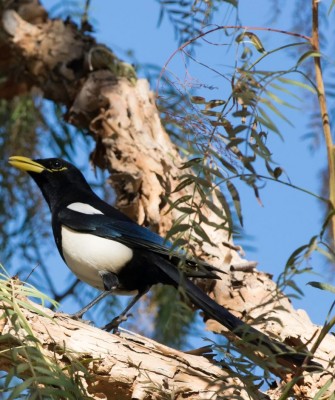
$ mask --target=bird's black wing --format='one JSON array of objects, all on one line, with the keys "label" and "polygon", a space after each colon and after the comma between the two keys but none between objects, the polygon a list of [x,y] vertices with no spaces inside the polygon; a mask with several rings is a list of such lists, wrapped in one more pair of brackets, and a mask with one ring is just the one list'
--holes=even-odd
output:
[{"label": "bird's black wing", "polygon": [[59,212],[58,217],[59,223],[68,227],[76,231],[90,233],[102,237],[114,240],[132,248],[142,249],[174,259],[181,261],[181,267],[187,276],[216,279],[221,279],[215,273],[215,271],[223,273],[223,271],[205,262],[187,257],[185,253],[173,250],[171,242],[167,241],[157,234],[131,221],[117,220],[102,214],[84,214],[65,208]]}]

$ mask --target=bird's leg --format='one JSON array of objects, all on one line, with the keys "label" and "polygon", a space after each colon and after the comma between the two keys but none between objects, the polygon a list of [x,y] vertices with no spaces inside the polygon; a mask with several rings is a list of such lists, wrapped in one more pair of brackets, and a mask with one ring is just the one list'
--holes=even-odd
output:
[{"label": "bird's leg", "polygon": [[144,294],[148,292],[149,288],[146,288],[146,289],[139,291],[137,295],[132,298],[132,299],[120,315],[116,317],[109,323],[102,328],[102,329],[107,331],[108,332],[113,331],[113,333],[117,333],[119,325],[123,322],[127,320],[127,314],[128,312]]},{"label": "bird's leg", "polygon": [[106,271],[100,271],[99,273],[102,279],[105,290],[104,292],[103,292],[86,306],[76,313],[70,316],[74,319],[79,319],[91,308],[101,300],[111,293],[114,289],[116,289],[119,284],[119,283],[118,279],[116,275],[110,272]]},{"label": "bird's leg", "polygon": [[77,312],[73,314],[69,315],[74,319],[81,319],[84,314],[91,308],[101,300],[111,293],[109,291],[105,291],[99,294],[99,295],[87,305]]}]

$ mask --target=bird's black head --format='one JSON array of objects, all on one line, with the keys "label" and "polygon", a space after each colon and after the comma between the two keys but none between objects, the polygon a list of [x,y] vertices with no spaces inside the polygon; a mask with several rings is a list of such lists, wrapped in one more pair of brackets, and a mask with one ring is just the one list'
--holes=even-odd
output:
[{"label": "bird's black head", "polygon": [[42,192],[51,210],[60,203],[76,201],[83,191],[86,192],[92,193],[92,191],[81,172],[76,167],[64,160],[56,158],[40,159],[33,160],[29,158],[20,156],[13,156],[9,158],[9,163],[20,170],[27,171],[37,184]]}]

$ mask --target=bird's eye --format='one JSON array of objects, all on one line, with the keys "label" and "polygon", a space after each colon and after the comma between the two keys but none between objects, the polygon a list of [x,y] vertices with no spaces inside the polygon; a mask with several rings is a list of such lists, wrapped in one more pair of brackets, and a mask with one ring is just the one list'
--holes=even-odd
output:
[{"label": "bird's eye", "polygon": [[58,160],[54,160],[56,161],[53,161],[51,166],[53,170],[54,169],[60,169],[62,166],[61,162]]}]

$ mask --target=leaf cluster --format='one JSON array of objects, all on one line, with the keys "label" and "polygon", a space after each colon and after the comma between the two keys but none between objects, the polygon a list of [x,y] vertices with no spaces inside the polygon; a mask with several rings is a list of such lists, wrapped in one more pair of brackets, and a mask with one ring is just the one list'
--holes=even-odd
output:
[{"label": "leaf cluster", "polygon": [[[34,335],[32,328],[22,312],[23,307],[36,313],[46,316],[34,303],[27,301],[28,297],[38,299],[42,304],[54,301],[30,285],[24,284],[14,278],[10,279],[4,271],[0,276],[0,285],[1,319],[8,319],[12,327],[7,334],[1,335],[0,345],[6,344],[5,349],[2,345],[2,358],[8,360],[10,366],[4,380],[1,391],[9,400],[21,398],[39,399],[45,398],[54,399],[65,398],[69,399],[88,398],[79,375],[87,375],[86,367],[68,352],[66,354],[66,362],[60,362],[58,357],[51,358],[44,353],[42,345]],[[11,343],[10,348],[6,346]]]},{"label": "leaf cluster", "polygon": [[[188,85],[174,79],[174,75],[166,70],[161,82],[162,89],[159,103],[162,114],[162,120],[167,130],[184,153],[188,160],[180,169],[191,169],[193,173],[185,172],[181,177],[175,191],[180,193],[180,198],[170,205],[170,209],[176,209],[182,214],[175,223],[168,236],[174,236],[178,244],[183,244],[182,235],[193,230],[204,241],[211,242],[199,225],[208,224],[218,229],[226,229],[229,234],[239,231],[236,221],[243,226],[243,218],[238,184],[241,182],[251,187],[258,201],[260,202],[259,189],[264,186],[264,179],[278,181],[283,172],[282,168],[276,164],[268,144],[269,137],[275,136],[284,139],[277,125],[277,120],[292,125],[282,109],[294,109],[299,98],[296,93],[296,87],[314,92],[314,88],[299,69],[302,59],[290,68],[283,70],[266,70],[260,67],[265,58],[293,46],[301,46],[301,43],[293,43],[266,52],[260,38],[255,33],[236,30],[236,50],[238,55],[232,72],[224,68],[216,70],[196,59],[184,47],[179,51],[193,63],[213,71],[224,83],[225,97],[214,99],[198,93],[211,91],[213,89],[200,85],[190,89]],[[206,218],[204,207],[211,209],[219,220],[214,223]],[[183,195],[183,190],[187,187],[192,187],[193,194]],[[210,43],[211,31],[202,35]],[[297,74],[297,79],[290,78],[290,74]]]},{"label": "leaf cluster", "polygon": [[212,0],[208,1],[194,0],[156,0],[160,7],[160,12],[158,22],[159,27],[165,18],[168,18],[170,25],[174,28],[175,37],[178,41],[179,44],[183,44],[196,36],[201,32],[203,28],[211,23],[216,12],[218,12],[220,6],[224,5],[225,7],[232,6],[237,8],[238,2],[237,0]]}]

